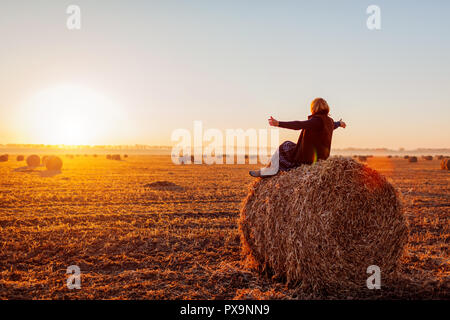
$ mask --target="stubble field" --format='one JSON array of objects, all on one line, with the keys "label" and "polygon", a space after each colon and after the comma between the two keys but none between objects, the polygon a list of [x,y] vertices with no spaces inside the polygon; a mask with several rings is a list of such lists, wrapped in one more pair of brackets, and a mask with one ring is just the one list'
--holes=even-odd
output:
[{"label": "stubble field", "polygon": [[[237,222],[241,201],[246,197],[248,185],[253,181],[247,172],[256,165],[173,165],[169,156],[131,156],[121,161],[107,160],[103,154],[96,158],[82,156],[71,159],[63,156],[64,165],[61,174],[50,174],[40,167],[30,171],[16,170],[25,164],[14,159],[0,164],[0,299],[277,299],[376,299],[410,299],[450,298],[450,176],[448,171],[439,170],[439,160],[408,163],[405,159],[380,157],[369,158],[367,164],[388,177],[401,193],[409,226],[409,243],[401,263],[401,277],[395,281],[382,284],[382,290],[363,289],[354,293],[343,288],[335,292],[305,292],[297,287],[289,287],[265,275],[261,275],[243,266]],[[81,270],[81,289],[69,290],[66,285],[67,266],[78,265]]]}]

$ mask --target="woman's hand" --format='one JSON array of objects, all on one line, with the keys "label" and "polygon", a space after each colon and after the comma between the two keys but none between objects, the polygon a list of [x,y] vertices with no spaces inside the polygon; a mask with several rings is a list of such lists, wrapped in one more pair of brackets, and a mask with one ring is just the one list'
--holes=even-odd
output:
[{"label": "woman's hand", "polygon": [[342,122],[342,119],[339,120],[340,124],[340,127],[345,128],[346,128],[346,124],[343,120]]},{"label": "woman's hand", "polygon": [[279,121],[278,121],[271,116],[268,120],[269,121],[269,125],[272,126],[276,126],[276,128],[279,124]]}]

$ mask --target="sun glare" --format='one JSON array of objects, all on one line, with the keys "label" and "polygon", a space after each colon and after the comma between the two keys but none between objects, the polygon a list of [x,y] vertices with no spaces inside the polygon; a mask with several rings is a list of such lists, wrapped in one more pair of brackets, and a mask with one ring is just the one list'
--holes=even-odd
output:
[{"label": "sun glare", "polygon": [[27,118],[27,126],[31,140],[41,143],[48,144],[83,145],[98,143],[108,138],[108,134],[114,131],[114,127],[120,118],[120,111],[115,104],[104,96],[90,89],[84,87],[69,85],[62,85],[43,90],[31,98],[26,104],[23,116]]}]

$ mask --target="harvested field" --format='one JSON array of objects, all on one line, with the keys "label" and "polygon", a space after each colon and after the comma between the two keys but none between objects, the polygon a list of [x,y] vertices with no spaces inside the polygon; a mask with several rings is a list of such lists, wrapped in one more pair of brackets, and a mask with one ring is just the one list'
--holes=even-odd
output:
[{"label": "harvested field", "polygon": [[[241,298],[260,299],[306,299],[317,298],[334,299],[449,298],[450,268],[449,254],[450,240],[450,177],[448,171],[440,169],[440,160],[420,161],[413,165],[400,158],[372,157],[367,159],[367,165],[379,171],[400,191],[409,230],[405,254],[400,260],[400,276],[396,281],[382,282],[382,290],[351,290],[345,287],[313,293],[296,286],[289,286],[251,268],[244,267],[237,221],[241,204],[253,179],[247,173],[257,165],[174,165],[168,156],[133,156],[124,161],[108,161],[105,156],[66,158],[61,174],[53,176],[41,176],[39,171],[45,168],[24,172],[14,171],[20,164],[14,161],[0,163],[0,298],[17,299],[223,299]],[[80,290],[69,290],[66,286],[66,268],[71,265],[78,265],[82,273]],[[174,193],[171,187],[183,187]]]}]

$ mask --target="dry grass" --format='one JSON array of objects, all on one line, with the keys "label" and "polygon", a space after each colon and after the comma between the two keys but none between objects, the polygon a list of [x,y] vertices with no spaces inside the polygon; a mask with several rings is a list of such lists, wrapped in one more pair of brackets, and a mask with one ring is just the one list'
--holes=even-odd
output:
[{"label": "dry grass", "polygon": [[[256,165],[173,165],[169,157],[145,156],[133,156],[124,161],[110,161],[102,156],[97,158],[87,157],[65,158],[62,173],[48,177],[40,175],[41,167],[25,172],[13,171],[24,164],[13,160],[0,164],[0,298],[51,299],[101,299],[105,298],[132,299],[190,299],[277,298],[300,299],[323,298],[331,299],[342,298],[374,299],[379,298],[437,298],[448,297],[450,272],[449,254],[450,238],[450,178],[447,171],[440,170],[438,160],[422,161],[412,166],[402,159],[369,158],[367,164],[386,175],[403,195],[406,216],[409,226],[409,241],[400,264],[401,278],[391,282],[382,282],[382,290],[375,291],[366,289],[350,291],[345,288],[314,293],[281,283],[244,267],[237,223],[240,205],[247,193],[247,186],[254,181],[246,172]],[[74,264],[79,265],[82,272],[82,290],[68,290],[66,286],[66,267]],[[183,187],[184,191],[160,190],[144,186],[157,181],[168,181]]]}]

